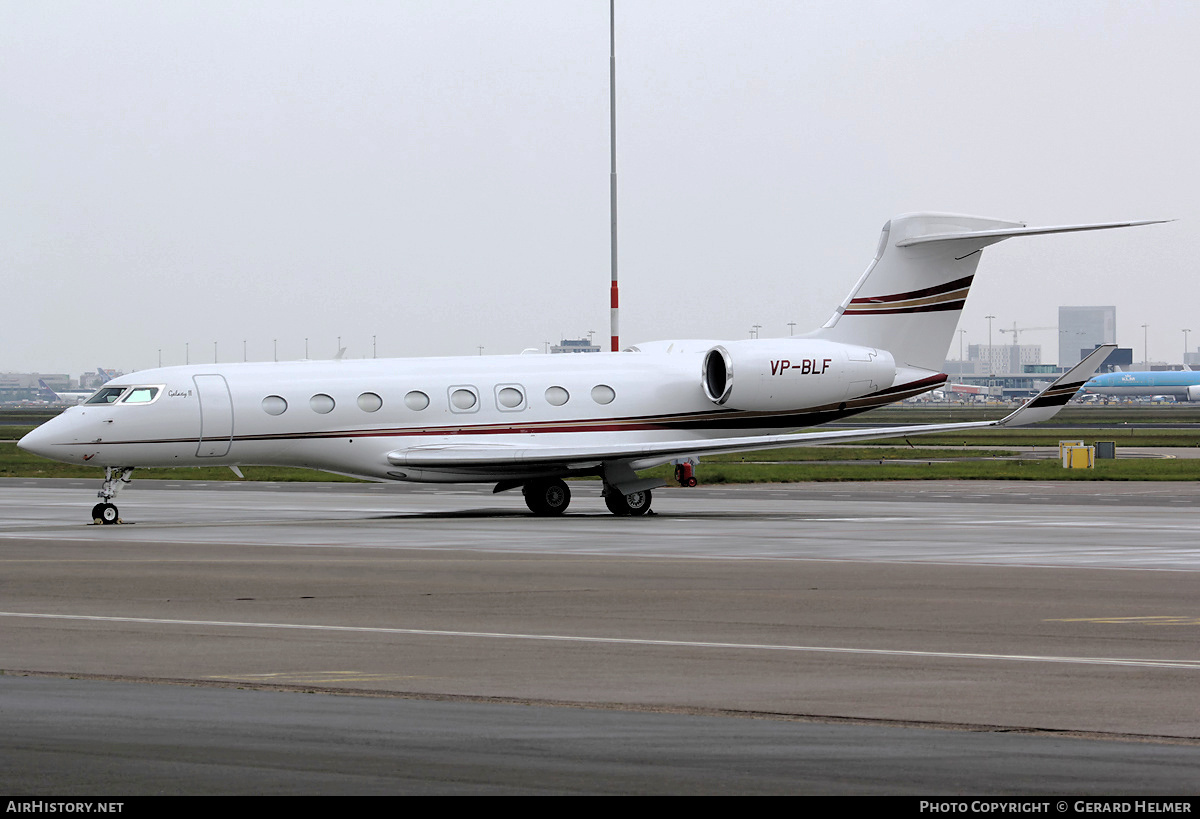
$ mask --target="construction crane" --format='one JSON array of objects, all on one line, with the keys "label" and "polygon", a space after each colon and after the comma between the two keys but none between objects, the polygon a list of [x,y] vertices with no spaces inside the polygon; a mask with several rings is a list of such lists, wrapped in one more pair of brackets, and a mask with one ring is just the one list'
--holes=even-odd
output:
[{"label": "construction crane", "polygon": [[1024,327],[1018,328],[1017,323],[1013,321],[1013,325],[1011,329],[1005,328],[1000,328],[998,332],[1005,333],[1013,333],[1013,346],[1019,345],[1018,338],[1020,332],[1058,330],[1057,326],[1045,327]]}]

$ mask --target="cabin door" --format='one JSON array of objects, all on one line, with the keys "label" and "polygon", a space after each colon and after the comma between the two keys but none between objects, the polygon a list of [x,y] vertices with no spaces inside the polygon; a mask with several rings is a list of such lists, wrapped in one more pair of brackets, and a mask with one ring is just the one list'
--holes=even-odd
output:
[{"label": "cabin door", "polygon": [[193,377],[199,399],[201,419],[200,438],[197,453],[197,457],[222,457],[230,452],[233,430],[233,414],[231,396],[226,380],[221,374],[197,375]]}]

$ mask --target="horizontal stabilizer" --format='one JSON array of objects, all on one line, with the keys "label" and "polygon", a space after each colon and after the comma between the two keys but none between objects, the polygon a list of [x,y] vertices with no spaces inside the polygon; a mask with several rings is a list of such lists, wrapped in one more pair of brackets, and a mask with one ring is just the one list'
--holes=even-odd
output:
[{"label": "horizontal stabilizer", "polygon": [[1085,224],[1081,225],[1008,228],[989,230],[931,234],[912,237],[897,241],[895,246],[901,248],[942,242],[975,239],[991,240],[985,244],[992,244],[1008,238],[1026,236],[1099,230],[1164,223],[1174,220],[1144,220],[1136,221]]}]

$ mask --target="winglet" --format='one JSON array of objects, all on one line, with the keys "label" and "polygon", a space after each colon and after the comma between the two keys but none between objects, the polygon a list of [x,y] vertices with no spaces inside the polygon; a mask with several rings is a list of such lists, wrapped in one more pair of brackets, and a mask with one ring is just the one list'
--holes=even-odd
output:
[{"label": "winglet", "polygon": [[1090,378],[1116,348],[1117,344],[1103,344],[1068,371],[1062,375],[1031,400],[1005,418],[997,422],[996,426],[1020,426],[1042,422],[1054,416],[1078,391]]}]

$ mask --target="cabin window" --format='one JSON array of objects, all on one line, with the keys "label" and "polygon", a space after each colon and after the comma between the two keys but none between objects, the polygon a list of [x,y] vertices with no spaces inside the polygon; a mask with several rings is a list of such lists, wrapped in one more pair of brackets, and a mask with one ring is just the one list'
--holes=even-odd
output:
[{"label": "cabin window", "polygon": [[568,391],[564,388],[560,386],[551,386],[545,392],[545,400],[550,404],[554,406],[561,406],[568,402],[570,396]]},{"label": "cabin window", "polygon": [[326,414],[332,411],[335,406],[335,402],[333,398],[326,394],[315,394],[310,399],[310,408],[315,412],[321,414]]},{"label": "cabin window", "polygon": [[277,395],[271,395],[263,399],[262,404],[262,409],[268,414],[274,416],[278,416],[284,413],[288,407],[286,400],[282,397]]},{"label": "cabin window", "polygon": [[456,412],[468,412],[477,411],[478,407],[478,397],[474,387],[468,386],[458,386],[449,388],[449,394],[451,409]]},{"label": "cabin window", "polygon": [[123,387],[106,387],[101,389],[86,402],[88,404],[111,404],[117,401],[127,388]]},{"label": "cabin window", "polygon": [[129,404],[146,404],[152,402],[159,392],[159,388],[155,387],[133,387],[128,393],[122,401],[122,403]]},{"label": "cabin window", "polygon": [[518,410],[523,408],[525,403],[525,396],[522,388],[518,385],[501,385],[496,387],[496,399],[498,407],[502,410]]},{"label": "cabin window", "polygon": [[601,384],[592,388],[591,392],[591,396],[596,403],[606,405],[612,402],[615,398],[615,391],[609,386]]},{"label": "cabin window", "polygon": [[426,409],[429,405],[430,401],[428,395],[420,391],[413,391],[407,393],[404,400],[405,404],[410,410],[419,411]]},{"label": "cabin window", "polygon": [[358,397],[357,401],[359,408],[365,412],[377,412],[383,405],[383,400],[379,395],[369,392],[365,392]]}]

